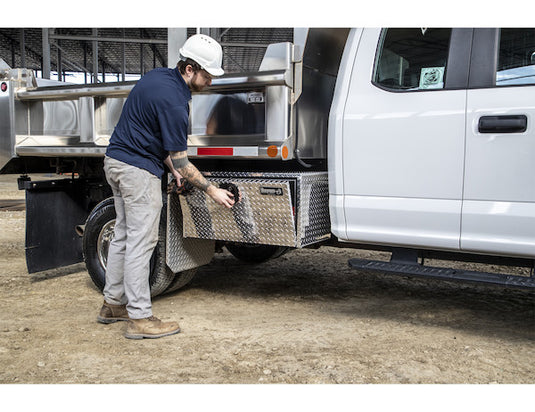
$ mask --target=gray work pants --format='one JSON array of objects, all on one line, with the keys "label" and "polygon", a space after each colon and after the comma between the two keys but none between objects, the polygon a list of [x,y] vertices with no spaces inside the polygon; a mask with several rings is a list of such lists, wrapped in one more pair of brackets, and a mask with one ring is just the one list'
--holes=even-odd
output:
[{"label": "gray work pants", "polygon": [[125,304],[130,318],[135,319],[146,318],[152,316],[152,309],[149,284],[150,266],[150,259],[158,240],[159,221],[162,204],[161,182],[159,178],[147,171],[127,164],[112,158],[105,157],[104,168],[107,180],[113,192],[116,214],[114,237],[109,247],[106,272],[106,282],[104,290],[104,298],[107,303],[119,305]]}]

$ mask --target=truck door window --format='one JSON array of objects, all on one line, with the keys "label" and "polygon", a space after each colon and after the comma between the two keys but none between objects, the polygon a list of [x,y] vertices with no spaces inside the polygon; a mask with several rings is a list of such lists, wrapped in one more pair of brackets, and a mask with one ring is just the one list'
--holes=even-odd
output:
[{"label": "truck door window", "polygon": [[446,72],[446,66],[451,35],[451,29],[434,28],[430,29],[420,28],[397,28],[383,30],[376,56],[373,83],[382,89],[410,91],[437,89],[443,89]]},{"label": "truck door window", "polygon": [[509,28],[500,29],[500,37],[498,61],[496,77],[496,86],[504,86],[528,84],[535,84],[535,29]]}]

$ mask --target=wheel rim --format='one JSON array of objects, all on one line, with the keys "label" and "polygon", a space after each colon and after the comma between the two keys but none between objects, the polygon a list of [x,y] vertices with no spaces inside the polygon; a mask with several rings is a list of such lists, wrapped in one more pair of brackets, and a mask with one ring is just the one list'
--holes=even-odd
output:
[{"label": "wheel rim", "polygon": [[112,240],[114,235],[114,231],[115,219],[113,219],[106,223],[102,228],[100,232],[99,236],[97,240],[97,250],[99,261],[103,268],[106,268],[109,246]]}]

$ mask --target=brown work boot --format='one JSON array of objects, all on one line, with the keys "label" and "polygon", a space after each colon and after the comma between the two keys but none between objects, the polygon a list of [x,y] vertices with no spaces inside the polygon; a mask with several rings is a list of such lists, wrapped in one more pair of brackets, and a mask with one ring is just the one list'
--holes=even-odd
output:
[{"label": "brown work boot", "polygon": [[142,319],[130,319],[128,322],[125,337],[131,339],[158,338],[175,334],[180,332],[180,328],[178,322],[164,322],[153,316]]},{"label": "brown work boot", "polygon": [[110,304],[105,301],[96,320],[100,323],[107,324],[114,323],[118,321],[125,321],[129,320],[128,313],[126,309],[126,305],[116,305]]}]

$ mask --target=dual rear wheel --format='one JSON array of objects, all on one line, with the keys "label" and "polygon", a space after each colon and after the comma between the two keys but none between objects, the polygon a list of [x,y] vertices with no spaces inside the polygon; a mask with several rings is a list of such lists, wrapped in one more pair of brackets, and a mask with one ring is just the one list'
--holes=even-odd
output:
[{"label": "dual rear wheel", "polygon": [[[92,281],[99,290],[103,291],[105,284],[105,277],[108,249],[113,237],[116,216],[113,198],[108,198],[98,204],[92,211],[86,221],[83,238],[83,253],[86,266]],[[160,221],[158,242],[151,258],[150,267],[149,283],[152,297],[177,290],[187,285],[195,276],[197,268],[191,269],[176,273],[172,272],[166,264],[166,205],[164,201]],[[280,256],[286,252],[289,248],[269,245],[251,245],[239,243],[229,243],[225,246],[234,257],[247,263],[260,263]]]},{"label": "dual rear wheel", "polygon": [[[114,206],[113,198],[108,198],[97,205],[90,214],[86,222],[83,237],[83,248],[84,260],[91,279],[97,288],[102,291],[105,285],[105,272],[109,245],[113,237],[116,214]],[[152,297],[180,289],[190,282],[197,272],[196,268],[176,273],[172,272],[166,264],[166,213],[165,204],[161,214],[158,242],[151,258],[150,267],[149,283]]]}]

